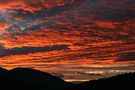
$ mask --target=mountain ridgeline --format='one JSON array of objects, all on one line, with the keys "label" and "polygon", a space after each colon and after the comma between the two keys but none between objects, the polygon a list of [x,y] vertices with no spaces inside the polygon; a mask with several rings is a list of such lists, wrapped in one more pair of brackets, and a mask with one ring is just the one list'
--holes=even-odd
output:
[{"label": "mountain ridgeline", "polygon": [[41,72],[41,71],[25,68],[16,68],[8,71],[4,69],[1,68],[0,71],[0,90],[57,90],[65,88],[69,86],[71,84],[69,83],[68,83],[58,77],[54,76],[50,75],[52,74]]},{"label": "mountain ridgeline", "polygon": [[113,77],[96,80],[84,82],[79,84],[75,84],[67,82],[66,82],[60,78],[52,75],[48,73],[43,72],[36,70],[25,68],[16,68],[8,71],[8,70],[1,68],[0,69],[0,90],[101,90],[101,89],[105,90],[109,90],[111,89],[115,90],[120,89],[135,90],[135,73],[131,73],[115,76]]}]

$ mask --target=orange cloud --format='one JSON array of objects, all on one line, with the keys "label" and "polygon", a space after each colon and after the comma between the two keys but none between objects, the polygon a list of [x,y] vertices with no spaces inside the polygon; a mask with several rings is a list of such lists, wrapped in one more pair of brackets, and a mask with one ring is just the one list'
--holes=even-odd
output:
[{"label": "orange cloud", "polygon": [[10,8],[14,6],[15,7],[22,8],[24,10],[29,11],[33,13],[36,11],[39,11],[43,9],[43,10],[46,9],[47,9],[47,10],[52,8],[55,7],[60,6],[64,6],[66,4],[70,4],[74,3],[74,0],[52,0],[54,1],[46,0],[3,0],[5,1],[0,1],[0,10]]}]

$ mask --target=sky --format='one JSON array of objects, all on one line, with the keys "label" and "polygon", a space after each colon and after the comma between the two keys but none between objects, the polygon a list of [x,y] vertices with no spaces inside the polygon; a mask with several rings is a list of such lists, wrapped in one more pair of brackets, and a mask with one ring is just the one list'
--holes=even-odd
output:
[{"label": "sky", "polygon": [[36,69],[46,72],[48,72],[60,77],[67,81],[84,81],[96,79],[106,77],[123,73],[134,72],[135,70],[135,0],[0,0],[0,67],[8,69],[19,67],[24,67]]}]

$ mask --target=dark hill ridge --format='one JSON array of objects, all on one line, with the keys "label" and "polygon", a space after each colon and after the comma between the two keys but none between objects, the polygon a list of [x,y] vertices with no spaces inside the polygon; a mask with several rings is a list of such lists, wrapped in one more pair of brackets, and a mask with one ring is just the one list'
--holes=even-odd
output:
[{"label": "dark hill ridge", "polygon": [[65,90],[135,90],[135,73],[126,73],[128,74],[123,74],[108,78],[105,78],[97,80],[89,81],[82,83],[74,85],[73,85],[67,89]]},{"label": "dark hill ridge", "polygon": [[16,68],[8,71],[8,70],[1,68],[0,69],[0,90],[99,90],[103,89],[104,90],[108,90],[112,89],[115,90],[120,89],[135,90],[135,73],[131,73],[120,75],[113,77],[102,79],[97,80],[89,81],[82,83],[78,84],[74,84],[66,82],[58,77],[52,75],[48,73],[43,72],[36,70],[25,68]]},{"label": "dark hill ridge", "polygon": [[1,68],[0,71],[0,90],[55,90],[53,89],[57,90],[65,88],[66,88],[72,83],[68,83],[58,77],[52,75],[48,73],[43,72],[36,70],[25,68],[16,68],[8,71],[4,69]]},{"label": "dark hill ridge", "polygon": [[0,74],[8,72],[7,71],[7,70],[3,68],[0,68]]}]

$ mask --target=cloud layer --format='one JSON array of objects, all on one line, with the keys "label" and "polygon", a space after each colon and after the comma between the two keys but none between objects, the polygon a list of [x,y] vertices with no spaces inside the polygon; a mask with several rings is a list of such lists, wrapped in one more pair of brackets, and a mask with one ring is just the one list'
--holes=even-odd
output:
[{"label": "cloud layer", "polygon": [[[135,0],[118,0],[120,1],[114,0],[1,0],[0,3],[0,66],[8,68],[19,67],[30,67],[35,68],[46,71],[58,71],[62,73],[66,74],[65,69],[75,72],[79,70],[84,73],[86,69],[81,69],[84,67],[94,66],[98,67],[111,66],[118,66],[122,70],[120,67],[124,65],[128,67],[132,64],[135,64],[135,59],[134,55],[135,51],[135,26],[135,12],[134,14],[135,8]],[[129,69],[126,68],[126,72],[133,70],[134,65]]]}]

